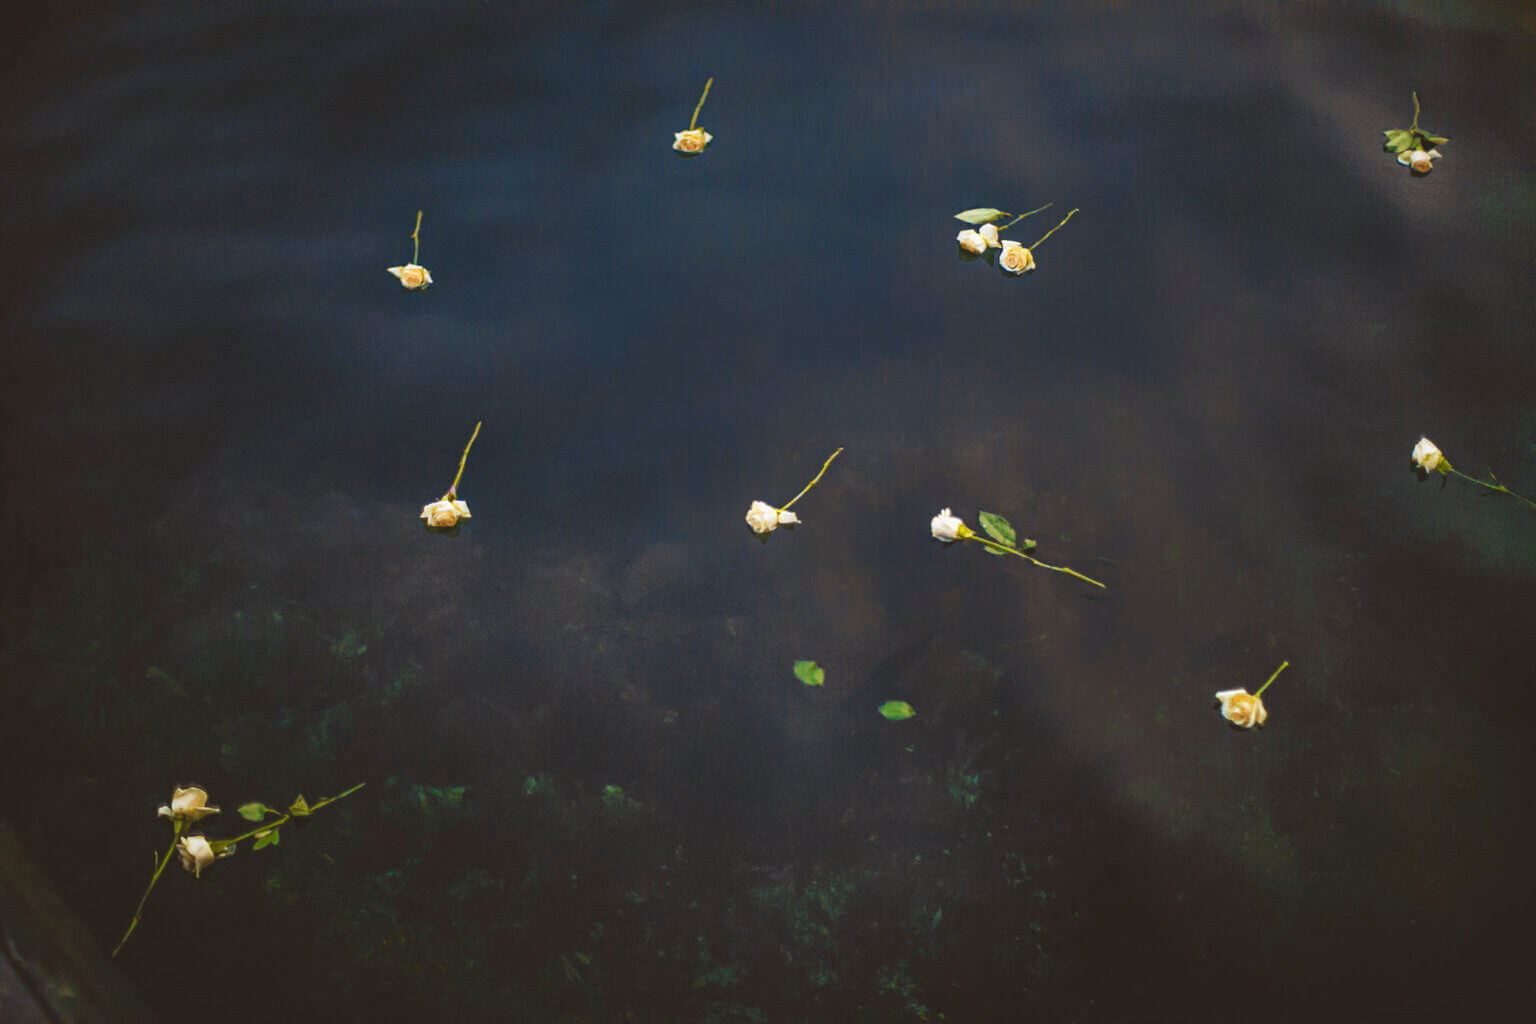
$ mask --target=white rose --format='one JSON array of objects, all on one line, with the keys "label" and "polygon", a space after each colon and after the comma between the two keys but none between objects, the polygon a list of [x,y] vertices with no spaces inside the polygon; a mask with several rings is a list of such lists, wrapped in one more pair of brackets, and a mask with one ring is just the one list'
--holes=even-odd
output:
[{"label": "white rose", "polygon": [[1245,688],[1218,692],[1214,695],[1221,704],[1222,715],[1229,721],[1244,728],[1252,728],[1256,725],[1261,725],[1267,720],[1267,712],[1261,699],[1255,695],[1250,695]]},{"label": "white rose", "polygon": [[675,140],[672,148],[680,153],[691,155],[701,153],[712,140],[713,136],[702,128],[697,128],[686,131],[674,132]]},{"label": "white rose", "polygon": [[157,812],[158,816],[176,821],[180,820],[194,822],[213,814],[219,813],[219,807],[207,806],[208,793],[200,787],[193,786],[186,788],[174,787],[172,800],[169,805],[161,805]]},{"label": "white rose", "polygon": [[978,256],[987,249],[987,243],[983,236],[973,229],[966,229],[957,234],[956,239],[960,247],[967,252]]},{"label": "white rose", "polygon": [[200,873],[203,868],[212,864],[215,859],[215,853],[206,838],[201,835],[183,836],[178,842],[178,852],[183,868],[194,873],[195,877],[200,877]]},{"label": "white rose", "polygon": [[403,266],[387,268],[389,273],[397,277],[404,288],[408,290],[423,290],[433,283],[430,273],[426,268],[413,263]]},{"label": "white rose", "polygon": [[1433,168],[1433,160],[1442,157],[1436,148],[1426,152],[1420,148],[1412,151],[1399,154],[1398,163],[1408,166],[1415,172],[1421,174],[1428,174]]},{"label": "white rose", "polygon": [[971,532],[964,524],[962,520],[952,515],[951,509],[945,508],[931,520],[931,530],[933,537],[947,543],[969,536]]},{"label": "white rose", "polygon": [[429,527],[443,529],[452,527],[457,524],[458,520],[470,518],[471,514],[465,501],[456,499],[452,500],[446,499],[425,505],[420,518],[424,519]]},{"label": "white rose", "polygon": [[989,222],[982,225],[979,230],[979,234],[989,248],[996,248],[1001,246],[998,237],[998,229],[994,223]]},{"label": "white rose", "polygon": [[1035,261],[1030,250],[1014,240],[1002,240],[1001,245],[1001,252],[998,257],[998,265],[1004,272],[1016,275],[1035,270]]},{"label": "white rose", "polygon": [[[751,506],[746,516],[746,521],[757,534],[764,534],[773,531],[781,521],[781,513],[773,507],[762,501],[754,501]],[[790,516],[793,521],[793,513],[782,513]]]},{"label": "white rose", "polygon": [[1438,469],[1443,473],[1449,469],[1449,464],[1438,447],[1426,437],[1421,437],[1413,449],[1412,456],[1414,464],[1427,472],[1432,472]]}]

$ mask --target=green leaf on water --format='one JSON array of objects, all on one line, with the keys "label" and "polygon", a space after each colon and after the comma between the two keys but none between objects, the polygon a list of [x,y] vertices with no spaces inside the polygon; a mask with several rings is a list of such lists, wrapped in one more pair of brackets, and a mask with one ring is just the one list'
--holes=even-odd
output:
[{"label": "green leaf on water", "polygon": [[804,684],[808,686],[823,686],[825,679],[825,671],[813,660],[801,660],[794,663],[794,675]]},{"label": "green leaf on water", "polygon": [[915,716],[915,711],[909,703],[902,701],[889,701],[879,706],[878,711],[889,720],[896,721],[908,719]]},{"label": "green leaf on water", "polygon": [[1400,153],[1412,148],[1414,144],[1413,133],[1408,130],[1390,130],[1383,133],[1386,138],[1384,148],[1393,153]]},{"label": "green leaf on water", "polygon": [[995,540],[1007,546],[1012,547],[1016,546],[1016,533],[1007,519],[999,515],[981,510],[978,515],[979,521],[985,531]]},{"label": "green leaf on water", "polygon": [[971,224],[981,224],[997,220],[1006,215],[1003,211],[992,208],[974,208],[956,214],[955,218]]},{"label": "green leaf on water", "polygon": [[255,841],[253,845],[253,850],[258,850],[270,845],[274,846],[280,844],[280,830],[274,829],[265,833],[258,833]]},{"label": "green leaf on water", "polygon": [[251,802],[243,805],[238,808],[238,813],[244,818],[250,821],[256,822],[262,820],[269,809],[265,805],[260,802]]},{"label": "green leaf on water", "polygon": [[1446,143],[1450,140],[1446,137],[1441,137],[1430,134],[1421,130],[1418,134],[1429,146],[1435,146]]}]

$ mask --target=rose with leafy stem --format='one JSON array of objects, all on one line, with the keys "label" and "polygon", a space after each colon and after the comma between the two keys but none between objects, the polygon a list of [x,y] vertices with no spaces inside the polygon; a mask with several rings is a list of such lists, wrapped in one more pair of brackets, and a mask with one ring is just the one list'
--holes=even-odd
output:
[{"label": "rose with leafy stem", "polygon": [[800,522],[797,515],[787,510],[808,492],[822,477],[831,463],[844,449],[839,446],[828,458],[814,479],[783,507],[778,508],[759,500],[752,503],[745,518],[752,530],[761,536],[771,533],[780,525],[795,525]]},{"label": "rose with leafy stem", "polygon": [[[254,850],[280,843],[282,825],[293,819],[306,818],[318,809],[342,799],[362,788],[366,783],[360,783],[337,795],[311,804],[300,793],[284,813],[255,801],[242,805],[237,812],[248,821],[263,823],[255,828],[231,839],[211,839],[201,834],[188,832],[188,827],[202,815],[195,812],[216,813],[218,809],[205,807],[207,793],[196,786],[185,790],[177,788],[171,805],[162,807],[158,816],[168,818],[173,826],[173,836],[168,849],[157,860],[157,866],[125,933],[112,952],[113,958],[119,953],[137,927],[148,899],[173,855],[178,855],[184,869],[200,878],[201,872],[216,860],[233,855],[239,842],[255,837]],[[266,821],[267,815],[277,815],[277,821]],[[178,814],[177,801],[183,801]]]},{"label": "rose with leafy stem", "polygon": [[457,529],[459,521],[471,517],[467,503],[457,498],[457,487],[465,467],[469,451],[478,435],[483,421],[477,423],[471,438],[462,455],[455,481],[439,501],[425,505],[420,516],[429,532],[451,532]]},{"label": "rose with leafy stem", "polygon": [[689,129],[674,133],[673,149],[685,158],[700,155],[714,137],[704,129],[696,127],[698,117],[714,79],[710,77],[707,81],[703,92],[693,114]]},{"label": "rose with leafy stem", "polygon": [[1026,552],[1036,548],[1036,541],[1024,539],[1022,548],[1018,545],[1016,533],[1010,523],[1001,516],[985,511],[979,512],[979,521],[992,539],[977,534],[947,507],[931,520],[931,532],[933,537],[947,544],[956,541],[975,540],[985,546],[989,553],[997,555],[1013,554],[1041,567],[1068,574],[1104,589],[1104,584],[1063,566],[1047,565]]},{"label": "rose with leafy stem", "polygon": [[1434,135],[1419,127],[1420,104],[1415,91],[1413,97],[1415,111],[1413,121],[1409,129],[1396,129],[1384,131],[1385,140],[1383,148],[1397,155],[1398,163],[1408,167],[1419,176],[1427,175],[1433,168],[1433,160],[1442,157],[1436,146],[1447,143],[1450,139]]},{"label": "rose with leafy stem", "polygon": [[986,253],[990,250],[1000,248],[1005,244],[999,238],[999,229],[994,222],[1007,217],[1014,217],[1002,230],[1007,230],[1024,218],[1049,208],[1053,202],[1039,208],[1019,215],[992,208],[978,208],[966,210],[953,216],[957,219],[980,227],[962,230],[955,236],[963,258],[969,259]]},{"label": "rose with leafy stem", "polygon": [[1488,481],[1473,477],[1453,468],[1441,450],[1425,436],[1421,436],[1414,448],[1411,456],[1415,469],[1426,476],[1433,472],[1438,472],[1445,478],[1452,474],[1484,488],[1509,495],[1531,507],[1536,509],[1536,502],[1517,494],[1498,481],[1496,476],[1490,468]]},{"label": "rose with leafy stem", "polygon": [[397,278],[406,290],[417,291],[424,290],[433,283],[430,272],[416,262],[419,257],[419,234],[423,213],[419,209],[416,226],[412,236],[413,242],[413,259],[408,265],[387,268],[387,271]]}]

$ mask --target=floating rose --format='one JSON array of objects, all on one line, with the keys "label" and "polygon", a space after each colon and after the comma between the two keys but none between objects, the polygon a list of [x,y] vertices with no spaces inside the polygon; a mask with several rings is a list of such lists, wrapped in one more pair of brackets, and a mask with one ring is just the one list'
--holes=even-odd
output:
[{"label": "floating rose", "polygon": [[1284,661],[1258,691],[1251,695],[1244,689],[1236,689],[1216,692],[1215,697],[1221,704],[1221,711],[1224,718],[1235,725],[1250,729],[1267,721],[1267,711],[1261,699],[1261,694],[1288,665],[1288,661]]},{"label": "floating rose", "polygon": [[388,272],[397,278],[406,290],[418,291],[423,290],[433,283],[430,272],[416,262],[419,257],[419,233],[423,212],[419,209],[415,230],[412,235],[413,243],[413,259],[408,265],[387,268]]},{"label": "floating rose", "polygon": [[1036,265],[1031,250],[1015,240],[1004,240],[1001,244],[1001,252],[998,258],[998,266],[1005,272],[1015,275],[1033,271]]},{"label": "floating rose", "polygon": [[788,511],[789,507],[801,498],[820,480],[832,462],[844,448],[840,447],[830,455],[814,479],[798,494],[781,508],[777,508],[759,500],[752,503],[745,518],[752,530],[759,535],[766,535],[781,525],[796,525],[800,522],[796,514]]},{"label": "floating rose", "polygon": [[1067,567],[1047,565],[1026,552],[1035,549],[1037,543],[1026,538],[1021,549],[1018,544],[1016,533],[1009,522],[1001,516],[985,511],[979,513],[979,521],[992,539],[980,535],[966,526],[960,518],[953,515],[951,508],[944,508],[931,520],[930,529],[933,537],[947,544],[954,541],[977,540],[993,555],[1013,554],[1039,566],[1068,574],[1102,588],[1106,586]]},{"label": "floating rose", "polygon": [[1509,495],[1536,509],[1536,502],[1514,492],[1498,481],[1496,476],[1490,469],[1488,481],[1476,478],[1455,469],[1437,446],[1426,437],[1421,437],[1412,451],[1412,459],[1415,469],[1426,475],[1433,472],[1439,472],[1445,477],[1453,475],[1490,490]]},{"label": "floating rose", "polygon": [[1433,168],[1433,160],[1442,157],[1436,146],[1447,143],[1450,139],[1434,135],[1419,127],[1420,104],[1415,91],[1413,98],[1415,109],[1413,121],[1409,129],[1384,130],[1385,141],[1383,148],[1397,155],[1397,163],[1408,167],[1419,176],[1427,175]]},{"label": "floating rose", "polygon": [[435,502],[424,505],[420,518],[424,521],[425,528],[432,532],[443,532],[450,533],[456,530],[461,519],[466,519],[471,517],[467,503],[457,497],[456,490],[466,464],[468,454],[482,426],[482,422],[478,422],[462,455],[455,480],[448,492]]},{"label": "floating rose", "polygon": [[196,822],[210,815],[219,813],[219,807],[207,806],[208,793],[200,787],[193,786],[185,788],[175,787],[170,805],[161,805],[157,812],[158,816],[177,822]]},{"label": "floating rose", "polygon": [[965,229],[957,234],[956,239],[961,249],[974,256],[984,253],[988,247],[986,240],[976,229]]},{"label": "floating rose", "polygon": [[703,152],[713,138],[711,134],[697,126],[698,117],[713,82],[712,77],[707,80],[706,85],[691,119],[689,129],[674,133],[674,142],[672,148],[683,156],[696,156]]}]

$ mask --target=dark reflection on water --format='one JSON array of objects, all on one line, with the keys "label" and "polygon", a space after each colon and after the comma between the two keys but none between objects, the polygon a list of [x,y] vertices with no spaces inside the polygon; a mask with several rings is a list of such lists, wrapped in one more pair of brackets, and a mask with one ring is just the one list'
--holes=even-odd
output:
[{"label": "dark reflection on water", "polygon": [[[273,851],[245,852],[199,881],[167,877],[119,966],[166,1015],[183,1006],[178,977],[217,998],[261,990],[229,1015],[607,1020],[994,1019],[1009,1008],[1086,1021],[1148,1006],[1289,1020],[1474,1004],[1516,984],[1514,929],[1533,908],[1524,877],[1528,610],[1536,589],[1532,520],[1515,502],[1412,480],[1406,452],[1426,432],[1458,463],[1536,489],[1530,356],[1532,27],[1480,6],[1132,16],[926,7],[881,12],[584,10],[138,14],[35,24],[5,75],[7,486],[5,812],[106,948],[118,938],[162,837],[149,814],[174,782],[201,781],[226,805],[370,785]],[[1057,203],[1009,234],[1029,242],[1077,206],[1024,281],[954,257],[955,209]],[[1108,590],[928,540],[927,520],[942,506],[1007,514],[1053,561],[1105,580]],[[1447,156],[1420,181],[1379,150],[1380,130],[1407,122],[1415,87]],[[460,490],[475,514],[457,539],[426,536],[416,515],[448,485],[465,435],[485,419]],[[759,545],[741,520],[751,500],[787,501],[838,444],[848,450],[797,508],[805,524]],[[1263,732],[1223,727],[1210,694],[1259,683],[1285,658]],[[667,149],[710,74],[709,152],[686,162]],[[407,295],[383,269],[405,261],[416,208],[433,289]],[[826,688],[806,690],[789,673],[798,657],[826,666]],[[919,709],[905,724],[874,713],[894,697]]]}]

